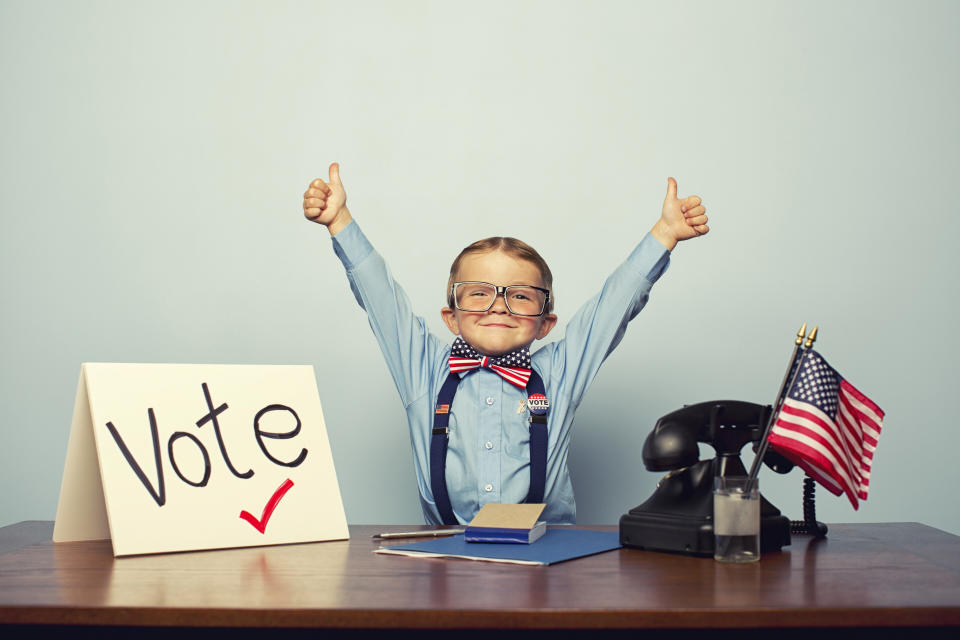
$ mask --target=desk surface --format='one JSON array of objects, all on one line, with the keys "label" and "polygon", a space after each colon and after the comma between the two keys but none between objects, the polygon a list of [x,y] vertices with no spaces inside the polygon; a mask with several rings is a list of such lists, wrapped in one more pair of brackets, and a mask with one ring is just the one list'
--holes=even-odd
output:
[{"label": "desk surface", "polygon": [[383,543],[370,538],[375,532],[410,530],[406,527],[350,526],[350,541],[114,558],[108,541],[52,544],[52,522],[25,522],[0,529],[0,624],[87,624],[115,626],[397,628],[667,628],[960,626],[960,538],[918,523],[832,524],[826,541],[795,535],[792,544],[752,565],[724,565],[711,559],[623,549],[542,568],[451,559],[406,558],[371,553]]}]

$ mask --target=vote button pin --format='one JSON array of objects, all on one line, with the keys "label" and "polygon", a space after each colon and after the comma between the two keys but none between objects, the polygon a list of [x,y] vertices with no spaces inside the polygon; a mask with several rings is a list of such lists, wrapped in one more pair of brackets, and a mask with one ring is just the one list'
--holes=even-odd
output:
[{"label": "vote button pin", "polygon": [[537,393],[534,393],[527,398],[527,405],[531,413],[537,415],[543,415],[549,410],[549,402],[545,395]]}]

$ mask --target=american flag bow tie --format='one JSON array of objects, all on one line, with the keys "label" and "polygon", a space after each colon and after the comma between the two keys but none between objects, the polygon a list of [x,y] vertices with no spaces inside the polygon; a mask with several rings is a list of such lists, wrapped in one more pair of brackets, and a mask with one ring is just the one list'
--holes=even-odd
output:
[{"label": "american flag bow tie", "polygon": [[457,373],[485,367],[490,369],[512,384],[520,388],[525,388],[531,375],[529,349],[524,347],[497,357],[492,358],[481,354],[468,344],[462,337],[458,336],[452,346],[449,367],[451,372]]}]

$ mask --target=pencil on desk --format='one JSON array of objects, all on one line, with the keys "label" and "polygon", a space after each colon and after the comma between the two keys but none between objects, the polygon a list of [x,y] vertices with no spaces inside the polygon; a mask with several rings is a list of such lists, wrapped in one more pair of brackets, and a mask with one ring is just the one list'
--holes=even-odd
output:
[{"label": "pencil on desk", "polygon": [[407,532],[388,532],[376,534],[371,537],[378,539],[407,538],[422,537],[439,537],[455,535],[464,533],[465,529],[461,528],[455,528],[451,529],[425,530]]}]

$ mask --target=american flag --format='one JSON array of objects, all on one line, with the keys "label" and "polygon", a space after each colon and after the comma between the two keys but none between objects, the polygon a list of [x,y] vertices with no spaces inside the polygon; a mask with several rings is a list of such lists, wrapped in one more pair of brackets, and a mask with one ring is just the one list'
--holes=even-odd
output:
[{"label": "american flag", "polygon": [[798,371],[769,436],[769,444],[794,462],[835,495],[846,494],[855,510],[859,507],[858,501],[867,499],[872,462],[882,427],[883,411],[837,372],[814,349],[806,349],[798,365]]}]

